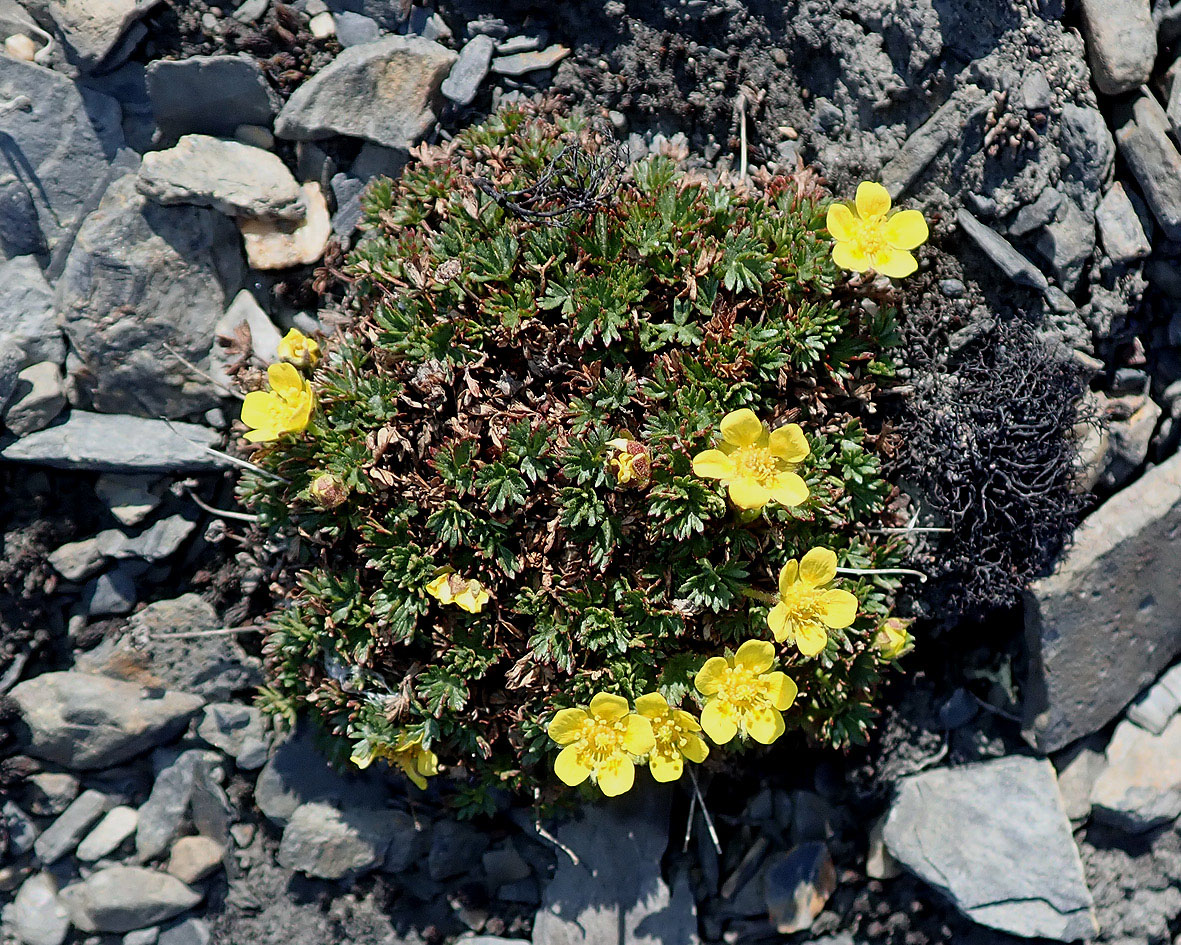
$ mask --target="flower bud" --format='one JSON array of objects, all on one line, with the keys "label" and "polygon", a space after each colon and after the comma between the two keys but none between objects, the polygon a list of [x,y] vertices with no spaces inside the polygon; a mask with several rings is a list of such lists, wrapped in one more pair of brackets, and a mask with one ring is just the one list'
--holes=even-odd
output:
[{"label": "flower bud", "polygon": [[910,652],[914,647],[914,639],[908,629],[913,620],[893,617],[887,619],[880,628],[875,639],[875,643],[882,657],[886,660],[891,661],[896,660]]},{"label": "flower bud", "polygon": [[349,491],[346,485],[336,476],[330,473],[322,473],[310,484],[309,491],[314,501],[321,509],[328,510],[335,508],[345,502],[348,497]]},{"label": "flower bud", "polygon": [[649,451],[644,444],[627,436],[610,440],[608,445],[616,451],[608,460],[607,465],[614,474],[619,485],[641,489],[646,488],[650,480],[651,464]]}]

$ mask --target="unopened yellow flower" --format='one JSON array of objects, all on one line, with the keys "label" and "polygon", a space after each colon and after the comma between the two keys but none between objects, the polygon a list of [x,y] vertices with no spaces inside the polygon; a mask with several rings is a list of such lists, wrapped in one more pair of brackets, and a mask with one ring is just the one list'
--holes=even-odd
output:
[{"label": "unopened yellow flower", "polygon": [[748,510],[759,510],[771,500],[788,507],[799,505],[809,497],[807,485],[795,470],[811,451],[799,424],[790,423],[771,431],[750,409],[742,408],[726,415],[721,422],[722,442],[717,449],[706,450],[693,457],[692,466],[695,475],[721,480],[727,487],[734,506]]},{"label": "unopened yellow flower", "polygon": [[627,700],[617,695],[600,692],[594,696],[587,708],[567,708],[557,712],[547,729],[550,738],[563,748],[555,760],[554,770],[560,779],[569,786],[576,786],[591,778],[606,796],[617,796],[629,790],[634,785],[636,756],[647,755],[655,746],[652,724],[646,717],[631,712]]},{"label": "unopened yellow flower", "polygon": [[782,712],[791,706],[798,692],[796,684],[781,671],[770,671],[775,659],[774,647],[769,641],[747,640],[732,657],[714,657],[707,660],[695,677],[696,689],[708,698],[701,714],[701,725],[710,738],[719,745],[728,743],[740,732],[763,744],[771,744],[786,730]]},{"label": "unopened yellow flower", "polygon": [[444,604],[452,604],[469,613],[479,613],[490,599],[490,594],[479,581],[465,579],[450,570],[444,570],[426,585],[426,592]]},{"label": "unopened yellow flower", "polygon": [[618,483],[623,486],[631,485],[642,489],[648,485],[650,478],[650,457],[647,447],[640,442],[629,437],[622,437],[610,440],[608,444],[616,452],[607,460],[607,465],[613,472]]},{"label": "unopened yellow flower", "polygon": [[310,368],[315,366],[320,359],[320,347],[317,341],[305,335],[296,328],[292,328],[280,341],[278,347],[278,355],[281,360],[290,362],[301,368]]},{"label": "unopened yellow flower", "polygon": [[682,776],[685,758],[699,765],[708,755],[709,748],[699,734],[701,726],[691,714],[683,710],[670,707],[666,699],[659,693],[653,692],[636,699],[636,712],[651,722],[655,743],[648,756],[648,766],[655,781],[662,782],[674,782]]},{"label": "unopened yellow flower", "polygon": [[401,769],[419,789],[425,789],[427,785],[426,778],[438,774],[438,759],[435,753],[422,745],[422,735],[404,736],[391,746],[375,746],[368,740],[361,741],[354,748],[351,759],[358,768],[365,769],[377,758],[384,758]]},{"label": "unopened yellow flower", "polygon": [[881,626],[875,638],[875,643],[883,658],[890,661],[897,660],[914,649],[914,639],[908,628],[912,621],[901,618],[889,618]]},{"label": "unopened yellow flower", "polygon": [[911,251],[925,242],[929,236],[928,226],[918,210],[904,210],[891,214],[891,197],[884,186],[867,180],[858,186],[855,199],[856,215],[846,204],[836,203],[829,206],[827,213],[827,229],[835,241],[832,251],[832,258],[838,267],[859,272],[870,270],[889,277],[900,278],[911,274],[917,269],[917,261]]},{"label": "unopened yellow flower", "polygon": [[268,369],[269,391],[252,391],[245,396],[241,412],[241,420],[251,429],[243,436],[249,442],[272,441],[287,433],[298,433],[307,428],[315,401],[315,395],[309,383],[294,366],[286,362],[271,365]]},{"label": "unopened yellow flower", "polygon": [[850,626],[856,617],[858,601],[855,595],[846,590],[826,588],[836,577],[837,557],[827,548],[812,548],[798,561],[792,558],[782,568],[779,577],[779,601],[768,614],[768,624],[776,640],[782,642],[791,637],[802,654],[811,657],[821,652],[827,644],[828,636],[826,628],[838,629]]}]

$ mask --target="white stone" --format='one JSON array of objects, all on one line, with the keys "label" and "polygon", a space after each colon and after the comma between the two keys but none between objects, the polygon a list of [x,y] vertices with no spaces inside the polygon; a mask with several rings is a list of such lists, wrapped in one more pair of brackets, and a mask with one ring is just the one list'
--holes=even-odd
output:
[{"label": "white stone", "polygon": [[76,849],[76,855],[80,860],[91,862],[101,859],[114,851],[135,832],[138,821],[138,815],[135,809],[125,806],[117,806],[108,812],[105,816],[83,840]]},{"label": "white stone", "polygon": [[331,12],[322,12],[312,17],[309,23],[309,30],[315,38],[326,38],[335,34],[335,21]]},{"label": "white stone", "polygon": [[33,63],[37,48],[36,43],[28,36],[24,34],[15,34],[6,38],[4,42],[4,49],[6,54],[13,58]]},{"label": "white stone", "polygon": [[332,234],[331,220],[326,200],[318,184],[314,182],[307,182],[302,189],[307,208],[307,218],[295,227],[276,222],[257,220],[240,220],[239,224],[249,264],[255,270],[274,270],[315,263],[322,257],[328,241]]}]

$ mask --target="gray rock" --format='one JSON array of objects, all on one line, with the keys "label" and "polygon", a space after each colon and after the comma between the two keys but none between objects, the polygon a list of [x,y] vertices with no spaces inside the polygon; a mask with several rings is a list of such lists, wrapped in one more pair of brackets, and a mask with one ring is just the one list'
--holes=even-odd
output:
[{"label": "gray rock", "polygon": [[407,21],[411,8],[411,0],[348,0],[326,0],[328,7],[336,17],[346,13],[359,14],[372,19],[383,29],[389,31],[397,30]]},{"label": "gray rock", "polygon": [[184,364],[181,357],[203,371],[208,371],[215,327],[225,311],[226,291],[235,292],[243,278],[238,238],[230,221],[214,211],[199,207],[155,205],[136,190],[136,177],[130,173],[111,184],[96,211],[85,219],[68,257],[56,293],[56,305],[72,347],[86,367],[74,378],[100,412],[175,417],[215,407],[223,393]]},{"label": "gray rock", "polygon": [[384,176],[396,179],[401,173],[407,162],[406,155],[402,150],[387,148],[367,142],[360,150],[350,169],[350,175],[366,183],[375,177]]},{"label": "gray rock", "polygon": [[1102,744],[1097,736],[1077,743],[1065,750],[1055,761],[1059,789],[1066,814],[1075,825],[1085,823],[1091,815],[1091,795],[1095,781],[1102,772],[1106,764]]},{"label": "gray rock", "polygon": [[147,31],[137,23],[143,15],[159,4],[162,0],[45,0],[43,8],[57,28],[71,60],[85,72],[112,69],[130,54],[134,46]]},{"label": "gray rock", "polygon": [[383,811],[350,808],[342,811],[328,804],[313,802],[296,808],[285,828],[278,853],[278,861],[281,866],[315,877],[336,880],[348,876],[356,876],[373,870],[384,860],[390,841],[387,819]]},{"label": "gray rock", "polygon": [[494,890],[506,885],[526,879],[532,874],[529,865],[509,841],[502,846],[485,852],[482,858],[486,882],[490,889]]},{"label": "gray rock", "polygon": [[1046,187],[1035,201],[1021,208],[1008,227],[1009,234],[1013,236],[1024,236],[1050,223],[1055,217],[1064,199],[1062,191],[1053,187]]},{"label": "gray rock", "polygon": [[76,672],[47,673],[20,683],[9,693],[22,713],[28,754],[76,770],[91,770],[112,767],[179,735],[204,702],[200,697],[185,693],[155,690],[145,692],[140,686],[103,677]]},{"label": "gray rock", "polygon": [[207,877],[221,867],[225,851],[225,846],[209,837],[201,836],[189,836],[178,839],[173,845],[166,871],[187,884],[192,884]]},{"label": "gray rock", "polygon": [[20,856],[28,852],[33,848],[38,832],[36,826],[26,813],[10,800],[6,800],[0,807],[0,823],[8,840],[8,848],[15,856]]},{"label": "gray rock", "polygon": [[30,366],[21,371],[4,413],[4,424],[14,434],[22,436],[48,426],[60,413],[67,403],[59,367],[55,362],[45,361]]},{"label": "gray rock", "polygon": [[[251,353],[267,365],[278,360],[278,346],[282,337],[281,333],[248,290],[243,289],[236,296],[217,326],[216,331],[219,338],[235,339],[242,325],[246,325],[250,333]],[[214,360],[219,369],[224,372],[229,362],[227,351],[219,346],[214,349]]]},{"label": "gray rock", "polygon": [[1098,931],[1091,898],[1050,762],[1014,755],[982,763],[928,771],[902,780],[883,832],[889,852],[908,869],[946,895],[958,909],[975,922],[1016,935],[1068,941],[1093,937]]},{"label": "gray rock", "polygon": [[287,139],[314,140],[339,134],[362,138],[391,148],[408,148],[416,144],[435,123],[439,88],[456,59],[455,53],[436,43],[419,37],[395,36],[344,50],[337,58],[297,89],[283,108],[276,121],[276,134]]},{"label": "gray rock", "polygon": [[1103,94],[1114,95],[1134,90],[1148,81],[1157,53],[1156,29],[1152,19],[1149,0],[1079,0],[1088,57],[1095,85]]},{"label": "gray rock", "polygon": [[559,44],[554,44],[543,50],[519,53],[514,55],[500,56],[491,61],[491,71],[499,75],[512,76],[519,76],[540,70],[551,69],[569,54],[569,48]]},{"label": "gray rock", "polygon": [[1094,248],[1096,240],[1094,219],[1084,212],[1071,199],[1066,198],[1061,203],[1053,220],[1048,223],[1036,243],[1037,249],[1049,262],[1055,278],[1061,288],[1068,292],[1074,289]]},{"label": "gray rock", "polygon": [[23,437],[0,448],[0,459],[11,462],[26,462],[60,468],[118,472],[191,472],[212,471],[227,465],[227,460],[207,451],[219,442],[218,434],[209,428],[190,423],[170,422],[131,416],[102,414],[72,410],[62,422]]},{"label": "gray rock", "polygon": [[763,891],[768,915],[780,934],[790,934],[810,928],[836,888],[837,878],[831,855],[826,845],[819,842],[809,842],[796,847],[771,859],[763,873]]},{"label": "gray rock", "polygon": [[63,75],[38,65],[0,54],[0,97],[7,101],[23,100],[28,103],[4,114],[5,148],[9,155],[0,167],[0,259],[51,252],[70,232],[91,195],[95,182],[105,180],[107,164],[124,144],[119,104],[108,96],[77,86]]},{"label": "gray rock", "polygon": [[172,636],[181,633],[191,633],[222,628],[222,623],[213,607],[197,595],[189,593],[172,600],[154,602],[135,614],[123,636],[109,636],[97,647],[80,657],[76,663],[81,669],[147,685],[194,693],[209,700],[225,701],[238,691],[258,685],[262,681],[260,661],[247,655],[233,635]]},{"label": "gray rock", "polygon": [[158,941],[159,945],[208,945],[212,937],[212,933],[207,923],[199,918],[189,918],[161,932]]},{"label": "gray rock", "polygon": [[347,11],[337,13],[334,17],[336,25],[336,37],[341,46],[346,48],[377,41],[381,35],[381,29],[377,22],[371,18],[360,14]]},{"label": "gray rock", "polygon": [[400,873],[420,866],[429,851],[429,843],[426,829],[423,823],[407,813],[392,810],[387,812],[387,828],[391,838],[389,847],[381,869],[388,873]]},{"label": "gray rock", "polygon": [[977,86],[969,84],[957,90],[921,126],[911,133],[897,153],[882,170],[881,181],[894,199],[898,199],[918,178],[931,163],[963,129],[965,125],[975,121],[987,108],[986,93]]},{"label": "gray rock", "polygon": [[495,45],[493,38],[477,34],[464,45],[446,80],[441,85],[441,94],[459,105],[468,105],[475,97],[483,80],[488,74]]},{"label": "gray rock", "polygon": [[34,850],[43,865],[49,866],[74,849],[82,838],[103,814],[112,807],[110,798],[106,794],[93,790],[86,790],[36,839]]},{"label": "gray rock", "polygon": [[136,843],[137,857],[140,862],[151,860],[166,850],[179,833],[188,813],[198,766],[206,762],[206,751],[199,749],[184,752],[158,774],[148,798],[138,811],[138,822],[136,830]]},{"label": "gray rock", "polygon": [[93,862],[109,855],[119,848],[124,842],[135,833],[138,822],[138,812],[132,807],[118,806],[111,809],[78,846],[76,852],[77,859],[87,862]]},{"label": "gray rock", "polygon": [[697,923],[692,895],[672,892],[661,876],[660,862],[668,843],[669,791],[645,784],[609,804],[585,805],[579,818],[550,828],[560,841],[574,851],[580,860],[576,866],[566,855],[558,858],[556,872],[546,888],[534,924],[534,941],[548,945],[687,945],[697,942]]},{"label": "gray rock", "polygon": [[231,216],[298,221],[304,218],[306,210],[298,183],[279,157],[267,151],[234,141],[223,140],[205,135],[184,135],[173,148],[144,155],[137,181],[138,190],[156,202],[167,205],[186,204],[211,207]]},{"label": "gray rock", "polygon": [[110,473],[99,476],[95,486],[96,495],[123,526],[133,526],[139,524],[160,504],[161,498],[159,494],[161,481],[159,477],[146,475],[126,475]]},{"label": "gray rock", "polygon": [[255,803],[274,824],[285,825],[300,806],[314,801],[378,809],[385,806],[385,790],[376,776],[343,775],[331,768],[323,756],[315,747],[310,732],[301,729],[280,742],[271,758],[260,772],[255,785]]},{"label": "gray rock", "polygon": [[1097,394],[1095,398],[1101,406],[1107,424],[1103,455],[1098,465],[1095,483],[1112,492],[1132,479],[1146,461],[1152,437],[1162,413],[1161,409],[1151,398],[1141,395],[1129,395],[1114,397]]},{"label": "gray rock", "polygon": [[1181,707],[1181,663],[1171,668],[1130,706],[1127,712],[1128,720],[1155,735],[1160,735]]},{"label": "gray rock", "polygon": [[12,913],[14,930],[17,940],[25,945],[62,945],[68,933],[70,924],[68,912],[58,899],[58,883],[50,873],[39,873],[31,876],[22,884],[14,899]]},{"label": "gray rock", "polygon": [[229,845],[231,826],[236,816],[236,812],[220,782],[221,768],[216,764],[205,758],[195,765],[193,786],[190,803],[193,825],[201,836],[211,839],[224,846]]},{"label": "gray rock", "polygon": [[124,562],[94,579],[83,589],[80,605],[88,616],[94,617],[129,614],[139,600],[136,579],[148,567],[142,562]]},{"label": "gray rock", "polygon": [[161,872],[133,866],[115,866],[93,873],[82,882],[68,886],[60,892],[60,898],[66,903],[73,925],[85,932],[127,932],[165,921],[198,904],[204,896],[173,877]]},{"label": "gray rock", "polygon": [[196,56],[174,61],[157,59],[149,64],[146,71],[147,87],[158,122],[163,133],[173,137],[191,133],[218,135],[232,135],[236,127],[242,124],[269,127],[278,106],[278,97],[269,85],[261,68],[255,60],[245,55],[227,56]]},{"label": "gray rock", "polygon": [[108,560],[139,559],[152,562],[160,561],[172,555],[195,528],[195,522],[178,514],[158,521],[137,535],[131,536],[118,529],[105,530],[92,537],[63,545],[50,554],[49,561],[62,576],[70,580],[79,580],[94,573]]},{"label": "gray rock", "polygon": [[265,721],[261,711],[254,707],[235,703],[215,703],[205,707],[202,717],[197,729],[198,735],[211,745],[236,759],[248,742],[263,742],[267,735]]},{"label": "gray rock", "polygon": [[255,23],[266,13],[270,0],[245,0],[234,12],[233,17],[240,22],[245,23]]},{"label": "gray rock", "polygon": [[1106,751],[1106,766],[1095,782],[1091,796],[1094,819],[1133,833],[1140,833],[1172,822],[1181,816],[1181,717],[1174,716],[1158,736],[1125,720],[1118,724]]},{"label": "gray rock", "polygon": [[0,410],[1,412],[13,394],[16,388],[22,363],[25,359],[23,349],[13,345],[0,351]]},{"label": "gray rock", "polygon": [[63,813],[76,798],[80,790],[80,781],[73,775],[63,772],[39,772],[28,777],[26,784],[28,791],[27,803],[32,812],[40,816],[55,816]]},{"label": "gray rock", "polygon": [[489,845],[487,837],[467,823],[453,820],[441,820],[436,824],[432,835],[427,864],[431,878],[440,881],[466,873],[473,868]]},{"label": "gray rock", "polygon": [[19,256],[0,262],[0,284],[5,287],[0,296],[0,349],[20,348],[24,355],[19,367],[48,360],[59,365],[65,361],[65,342],[57,325],[53,305],[53,292],[34,256]]},{"label": "gray rock", "polygon": [[123,936],[121,945],[157,945],[160,934],[160,930],[158,926],[149,926],[148,928],[135,930],[130,932]]},{"label": "gray rock", "polygon": [[347,239],[357,230],[363,218],[361,199],[366,187],[365,182],[349,175],[338,173],[332,179],[331,184],[337,208],[331,219],[333,231],[337,236]]},{"label": "gray rock", "polygon": [[1067,102],[1063,105],[1059,123],[1059,147],[1067,162],[1061,173],[1060,188],[1070,195],[1081,208],[1092,209],[1096,206],[1112,174],[1116,151],[1116,145],[1104,115],[1095,107]]},{"label": "gray rock", "polygon": [[100,570],[106,558],[102,547],[100,535],[63,545],[48,555],[48,561],[61,576],[71,581],[83,580]]},{"label": "gray rock", "polygon": [[1113,102],[1112,116],[1116,144],[1136,179],[1153,214],[1167,237],[1174,240],[1181,239],[1181,156],[1169,138],[1170,127],[1163,109],[1150,93],[1143,91],[1130,99]]},{"label": "gray rock", "polygon": [[1137,213],[1122,184],[1116,181],[1101,202],[1096,212],[1096,221],[1101,242],[1108,257],[1117,264],[1128,264],[1148,256],[1151,251],[1151,244]]},{"label": "gray rock", "polygon": [[1175,618],[1181,610],[1181,556],[1176,553],[1176,536],[1181,528],[1181,455],[1150,470],[1091,514],[1075,532],[1074,541],[1050,576],[1036,582],[1025,594],[1026,629],[1031,665],[1026,685],[1025,734],[1042,752],[1053,751],[1104,726],[1161,673],[1181,651],[1181,626]]},{"label": "gray rock", "polygon": [[1001,270],[1013,282],[1044,292],[1048,290],[1049,284],[1044,275],[1027,259],[1023,256],[1005,239],[989,227],[980,222],[968,211],[961,208],[955,216],[960,226],[969,237]]}]

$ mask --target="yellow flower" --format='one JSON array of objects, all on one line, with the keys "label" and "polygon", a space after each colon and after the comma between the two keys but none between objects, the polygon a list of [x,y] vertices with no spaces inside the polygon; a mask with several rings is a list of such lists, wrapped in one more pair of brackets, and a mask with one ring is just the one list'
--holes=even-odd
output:
[{"label": "yellow flower", "polygon": [[644,756],[656,746],[652,726],[648,719],[630,711],[627,700],[619,696],[601,692],[592,697],[589,707],[562,709],[556,713],[547,730],[551,739],[563,748],[555,760],[554,771],[566,785],[576,786],[591,778],[607,797],[625,793],[633,786],[635,775],[635,756]]},{"label": "yellow flower", "polygon": [[672,708],[660,693],[654,692],[639,697],[635,703],[637,713],[650,721],[655,741],[648,757],[648,765],[654,779],[659,782],[670,782],[678,780],[683,772],[684,758],[700,765],[707,757],[709,749],[704,741],[697,733],[701,731],[701,726],[691,714],[680,709]]},{"label": "yellow flower", "polygon": [[781,671],[769,672],[775,657],[773,645],[767,641],[747,640],[732,657],[713,657],[706,661],[695,677],[695,686],[707,699],[701,715],[701,725],[710,738],[719,745],[726,744],[740,732],[763,744],[771,744],[786,730],[782,712],[791,706],[798,692],[796,684]]},{"label": "yellow flower", "polygon": [[646,446],[630,437],[626,436],[610,440],[608,444],[617,452],[608,459],[607,465],[614,472],[616,480],[622,486],[632,485],[637,488],[644,488],[648,485],[650,477],[650,456]]},{"label": "yellow flower", "polygon": [[798,506],[810,496],[806,483],[794,470],[809,455],[810,449],[799,424],[790,423],[771,431],[750,409],[742,408],[726,415],[721,422],[722,443],[718,449],[705,450],[693,457],[692,468],[697,476],[721,480],[728,488],[730,498],[737,507],[748,510],[759,510],[772,499],[785,507]]},{"label": "yellow flower", "polygon": [[830,549],[812,548],[799,562],[792,558],[782,568],[779,577],[779,601],[768,614],[768,625],[777,641],[782,642],[791,637],[802,654],[811,657],[821,652],[827,644],[828,636],[826,628],[838,629],[848,627],[856,618],[858,603],[856,596],[846,590],[826,588],[836,577],[837,557]]},{"label": "yellow flower", "polygon": [[403,736],[393,746],[375,746],[367,739],[360,741],[354,748],[351,759],[358,768],[365,769],[377,758],[384,758],[399,767],[419,789],[425,789],[427,785],[426,778],[438,774],[438,759],[435,753],[422,745],[422,734],[413,737]]},{"label": "yellow flower", "polygon": [[306,336],[296,328],[292,328],[280,341],[278,347],[278,355],[281,360],[290,362],[301,368],[310,368],[315,366],[320,359],[320,346],[315,340]]},{"label": "yellow flower", "polygon": [[826,225],[835,242],[831,256],[838,267],[859,272],[871,270],[889,277],[900,278],[911,274],[917,269],[917,262],[911,251],[928,239],[929,231],[922,214],[916,210],[906,210],[890,214],[891,200],[888,192],[882,185],[866,181],[858,186],[855,199],[856,215],[846,204],[834,203],[828,207]]},{"label": "yellow flower", "polygon": [[479,581],[465,579],[446,568],[426,585],[426,592],[444,604],[452,604],[469,613],[479,613],[490,599],[490,594]]},{"label": "yellow flower", "polygon": [[875,643],[880,653],[885,660],[892,661],[900,658],[913,650],[914,646],[914,639],[908,628],[912,621],[901,618],[889,618],[881,626],[875,638]]},{"label": "yellow flower", "polygon": [[272,441],[284,434],[300,432],[307,428],[315,401],[315,395],[307,380],[290,363],[279,363],[268,367],[269,391],[252,391],[245,396],[241,412],[241,419],[251,430],[243,437],[249,442]]}]

